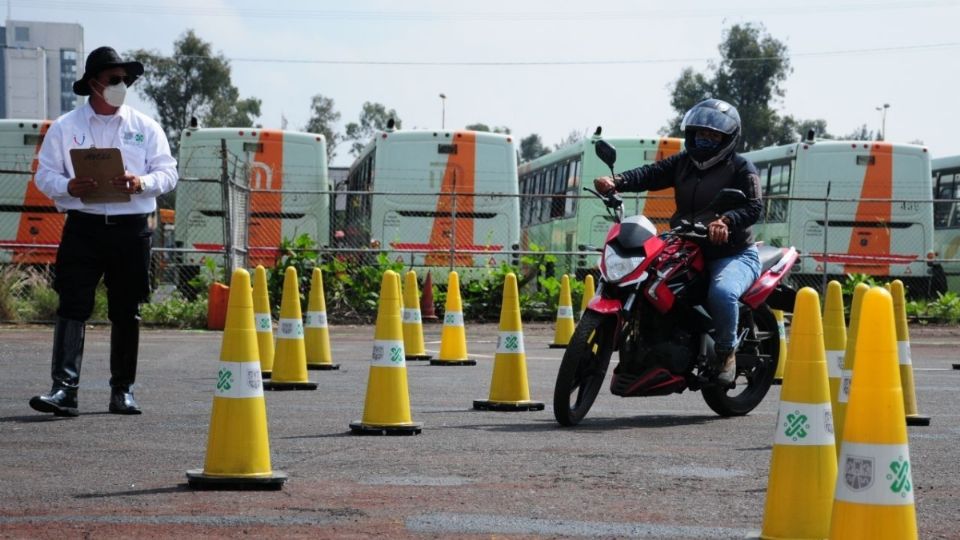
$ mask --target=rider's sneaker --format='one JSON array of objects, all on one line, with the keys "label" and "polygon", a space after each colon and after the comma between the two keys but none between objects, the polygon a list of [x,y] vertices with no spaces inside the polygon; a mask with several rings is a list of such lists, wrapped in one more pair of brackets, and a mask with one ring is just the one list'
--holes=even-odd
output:
[{"label": "rider's sneaker", "polygon": [[722,384],[728,386],[733,385],[736,377],[736,350],[730,352],[722,362],[719,373],[717,377],[717,381]]}]

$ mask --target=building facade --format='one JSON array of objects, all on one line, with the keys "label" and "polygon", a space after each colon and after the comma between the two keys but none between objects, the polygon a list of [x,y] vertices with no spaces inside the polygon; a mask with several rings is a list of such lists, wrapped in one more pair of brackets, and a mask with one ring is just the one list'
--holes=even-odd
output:
[{"label": "building facade", "polygon": [[83,98],[72,93],[72,85],[82,74],[85,55],[83,49],[83,28],[80,24],[6,20],[6,26],[0,28],[0,41],[4,46],[0,61],[0,118],[53,119],[76,108]]}]

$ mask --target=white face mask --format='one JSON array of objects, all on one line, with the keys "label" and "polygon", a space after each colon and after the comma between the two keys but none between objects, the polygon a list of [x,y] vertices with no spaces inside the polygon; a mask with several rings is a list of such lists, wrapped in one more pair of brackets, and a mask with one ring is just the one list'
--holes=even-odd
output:
[{"label": "white face mask", "polygon": [[119,107],[123,105],[127,89],[124,81],[117,84],[104,87],[102,95],[107,104],[113,107]]}]

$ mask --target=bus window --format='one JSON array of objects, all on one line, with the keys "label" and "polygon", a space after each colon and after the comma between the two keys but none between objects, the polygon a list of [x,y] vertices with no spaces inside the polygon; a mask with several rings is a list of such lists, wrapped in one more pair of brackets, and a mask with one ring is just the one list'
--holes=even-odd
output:
[{"label": "bus window", "polygon": [[569,174],[567,182],[567,193],[568,197],[565,202],[564,217],[569,218],[576,216],[576,206],[577,200],[575,197],[578,193],[579,183],[581,172],[581,162],[579,158],[570,163]]},{"label": "bus window", "polygon": [[563,217],[565,207],[565,203],[566,185],[568,181],[568,177],[569,163],[565,162],[558,165],[556,169],[552,189],[553,194],[555,195],[552,201],[550,217],[552,219]]},{"label": "bus window", "polygon": [[771,223],[784,223],[787,219],[788,200],[786,198],[789,194],[790,189],[791,171],[791,167],[790,163],[776,165],[771,165],[768,170],[769,174],[764,192],[766,211],[766,222]]},{"label": "bus window", "polygon": [[935,203],[934,218],[935,229],[952,228],[960,228],[960,216],[957,215],[958,209],[956,200],[960,194],[958,188],[958,183],[960,183],[960,173],[953,174],[945,173],[940,176],[937,181],[937,190],[935,198],[939,201]]},{"label": "bus window", "polygon": [[543,195],[540,199],[540,213],[538,221],[544,223],[549,221],[551,209],[551,199],[545,196],[546,195],[552,192],[552,188],[556,172],[556,167],[550,167],[542,179],[541,185],[540,194]]}]

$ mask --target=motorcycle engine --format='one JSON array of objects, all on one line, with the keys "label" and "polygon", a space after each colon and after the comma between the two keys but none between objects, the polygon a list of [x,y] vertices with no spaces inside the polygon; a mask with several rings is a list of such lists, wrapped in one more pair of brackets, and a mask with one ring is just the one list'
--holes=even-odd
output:
[{"label": "motorcycle engine", "polygon": [[675,329],[670,334],[668,339],[653,343],[649,342],[650,335],[645,339],[629,339],[625,341],[621,353],[621,361],[615,372],[624,369],[634,373],[640,373],[651,367],[662,367],[676,375],[685,375],[696,360],[697,350],[694,346],[696,342],[691,334],[680,329]]}]

